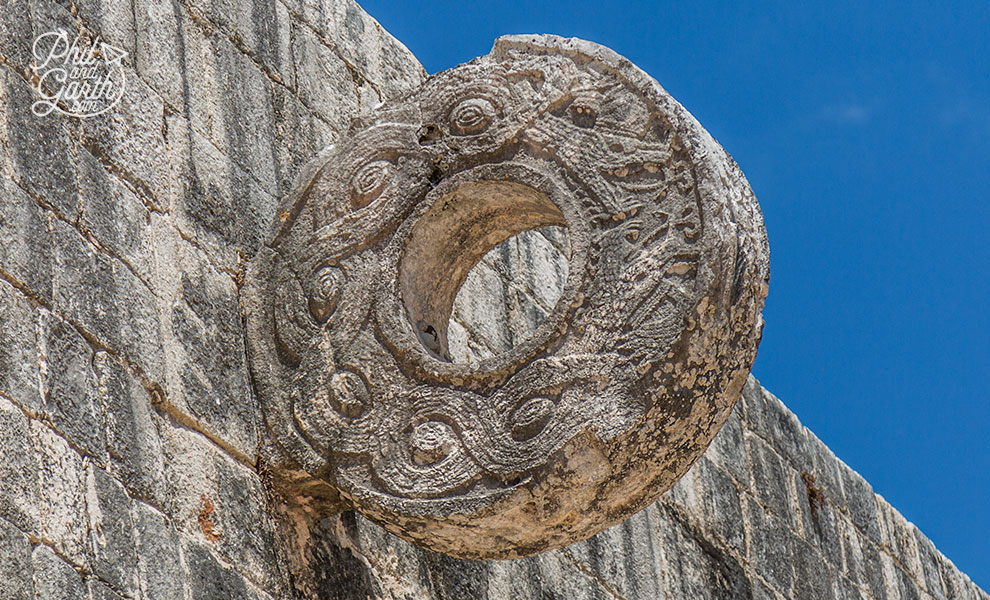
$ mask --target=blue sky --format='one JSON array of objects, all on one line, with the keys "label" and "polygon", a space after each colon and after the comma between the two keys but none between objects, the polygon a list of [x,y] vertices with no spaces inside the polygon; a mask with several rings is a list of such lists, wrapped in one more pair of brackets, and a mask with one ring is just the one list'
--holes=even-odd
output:
[{"label": "blue sky", "polygon": [[984,589],[990,589],[990,451],[987,430],[990,419],[990,79],[990,2],[711,2],[513,1],[484,2],[363,0],[362,5],[415,53],[431,74],[488,52],[495,37],[510,33],[553,33],[593,40],[613,48],[649,72],[717,138],[742,166],[763,208],[771,246],[771,284],[763,342],[754,371],[838,456],[854,468]]}]

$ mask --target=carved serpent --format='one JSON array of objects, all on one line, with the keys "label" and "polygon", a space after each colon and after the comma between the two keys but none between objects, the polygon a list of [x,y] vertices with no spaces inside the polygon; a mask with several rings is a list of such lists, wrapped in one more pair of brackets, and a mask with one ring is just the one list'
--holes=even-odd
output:
[{"label": "carved serpent", "polygon": [[[768,248],[759,207],[739,168],[701,126],[649,76],[615,53],[593,43],[547,36],[500,37],[490,54],[430,78],[414,94],[382,105],[306,167],[298,191],[283,201],[272,241],[251,264],[244,296],[252,367],[271,437],[269,455],[276,474],[302,494],[333,488],[360,511],[396,534],[438,551],[465,557],[498,558],[526,555],[586,538],[642,508],[671,486],[704,451],[736,401],[755,357],[768,278]],[[567,226],[571,245],[567,279],[558,304],[531,337],[509,351],[469,366],[448,361],[447,326],[454,298],[471,268],[495,245],[522,231],[548,225]]]}]

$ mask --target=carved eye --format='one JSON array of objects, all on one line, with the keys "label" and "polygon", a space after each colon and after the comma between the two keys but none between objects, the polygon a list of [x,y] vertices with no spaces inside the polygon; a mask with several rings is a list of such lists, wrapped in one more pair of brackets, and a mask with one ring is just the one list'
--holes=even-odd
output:
[{"label": "carved eye", "polygon": [[517,441],[524,441],[534,437],[542,431],[550,419],[554,409],[554,404],[552,400],[544,396],[537,396],[530,399],[516,409],[510,419],[511,425],[510,433],[512,438]]},{"label": "carved eye", "polygon": [[447,423],[433,420],[422,423],[415,428],[412,434],[412,448],[413,460],[418,464],[424,466],[438,462],[448,455],[454,443],[455,434]]},{"label": "carved eye", "polygon": [[385,160],[376,160],[366,164],[358,170],[352,180],[352,186],[354,194],[354,205],[359,208],[365,206],[377,197],[388,180],[391,172],[391,164]]},{"label": "carved eye", "polygon": [[344,282],[343,274],[340,269],[332,266],[324,266],[318,270],[315,276],[315,285],[312,289],[312,294],[308,301],[310,311],[315,321],[320,324],[325,323],[336,307],[341,294]]},{"label": "carved eye", "polygon": [[451,132],[456,135],[468,135],[480,133],[486,129],[495,118],[496,114],[495,108],[488,99],[474,97],[466,99],[457,104],[451,112],[449,119]]},{"label": "carved eye", "polygon": [[345,417],[356,418],[362,415],[368,406],[370,395],[362,377],[350,371],[341,371],[334,374],[331,379],[328,392],[331,404],[336,411]]}]

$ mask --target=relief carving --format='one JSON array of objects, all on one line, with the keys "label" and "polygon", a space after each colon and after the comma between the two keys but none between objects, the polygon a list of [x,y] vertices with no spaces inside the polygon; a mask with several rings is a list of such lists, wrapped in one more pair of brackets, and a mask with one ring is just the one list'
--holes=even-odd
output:
[{"label": "relief carving", "polygon": [[[526,555],[584,539],[640,510],[671,486],[704,451],[734,405],[755,357],[768,278],[768,248],[759,207],[738,166],[698,123],[650,77],[611,50],[588,42],[545,36],[500,37],[490,54],[430,78],[417,92],[379,107],[307,166],[295,193],[283,201],[272,239],[250,266],[244,296],[252,368],[270,437],[266,458],[274,474],[304,495],[330,490],[394,533],[434,550],[463,557],[502,558]],[[505,352],[470,365],[450,362],[446,330],[455,296],[471,268],[491,249],[518,232],[550,225],[567,227],[570,243],[566,284],[553,311],[528,339]]]}]

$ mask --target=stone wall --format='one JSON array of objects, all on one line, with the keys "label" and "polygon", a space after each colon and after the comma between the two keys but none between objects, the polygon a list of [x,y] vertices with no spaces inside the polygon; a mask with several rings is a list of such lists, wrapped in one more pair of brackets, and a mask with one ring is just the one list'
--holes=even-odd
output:
[{"label": "stone wall", "polygon": [[[625,523],[581,544],[529,559],[490,563],[456,560],[414,548],[349,512],[309,528],[286,518],[276,495],[267,489],[256,454],[262,427],[248,369],[237,299],[245,265],[268,234],[278,199],[291,187],[301,164],[344,132],[351,118],[386,98],[414,88],[426,75],[413,56],[355,4],[346,0],[290,0],[251,4],[209,0],[0,0],[0,457],[0,598],[104,599],[361,598],[934,598],[987,599],[932,544],[824,447],[783,405],[751,380],[732,417],[704,458],[662,500]],[[32,115],[31,41],[56,27],[98,35],[126,51],[127,92],[119,106],[99,117],[87,119]],[[539,255],[541,241],[535,237],[491,271],[508,282],[515,257]],[[527,297],[538,307],[547,300],[531,288]],[[536,267],[534,281],[547,281],[548,267]]]}]

